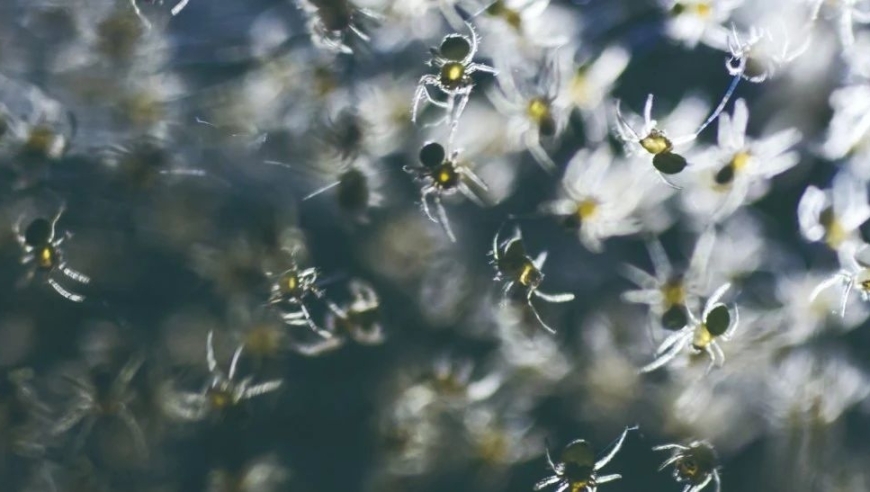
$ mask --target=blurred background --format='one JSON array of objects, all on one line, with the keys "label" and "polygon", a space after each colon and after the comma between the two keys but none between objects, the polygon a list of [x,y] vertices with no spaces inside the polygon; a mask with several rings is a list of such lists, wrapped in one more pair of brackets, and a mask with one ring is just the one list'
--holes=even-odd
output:
[{"label": "blurred background", "polygon": [[[705,439],[717,450],[723,490],[868,491],[868,315],[861,275],[840,316],[844,284],[838,280],[812,298],[815,287],[849,263],[866,239],[870,78],[870,6],[858,1],[618,1],[310,0],[192,0],[185,5],[145,0],[5,0],[0,12],[0,491],[214,491],[529,490],[551,473],[544,456],[581,437],[602,457],[627,426],[639,425],[601,474],[619,473],[623,479],[600,486],[614,492],[684,490],[653,446]],[[663,369],[639,375],[669,332],[661,326],[662,303],[625,300],[635,286],[624,265],[685,281],[680,304],[698,315],[717,286],[732,283],[723,300],[740,322],[731,340],[720,340],[725,364],[707,373],[707,356],[688,347]],[[718,120],[677,150],[690,162],[684,173],[663,177],[615,131],[615,101],[639,133],[647,94],[655,94],[653,116],[670,136],[693,135],[736,79],[741,80],[722,113],[735,120],[739,99],[748,107],[747,148],[755,167],[730,183],[711,182],[712,173],[737,161]],[[452,138],[441,107],[422,101],[416,125],[410,120],[417,84],[447,34],[470,35],[467,21],[482,39],[473,60],[498,70],[471,74],[471,95]],[[487,184],[475,200],[445,190],[443,204],[455,242],[420,210],[424,180],[412,179],[423,143],[437,141]],[[541,292],[574,294],[569,303],[531,302],[555,335],[546,331],[521,295],[504,297],[491,254],[518,226],[529,258],[548,251]],[[236,348],[243,345],[235,380],[282,381],[279,389],[227,405],[214,398],[205,347],[212,331],[217,366],[226,371]],[[270,303],[293,265],[316,269],[316,289],[303,300],[315,324],[334,333],[328,341],[303,324],[282,321],[293,303]],[[583,185],[609,220],[578,215]],[[553,132],[527,108],[536,96],[547,102]],[[579,207],[564,215],[548,205],[567,194]],[[658,243],[674,266],[670,276],[651,255]],[[48,268],[39,266],[46,244],[56,257]],[[584,174],[599,161],[607,164],[603,176]],[[427,88],[438,102],[450,96],[434,84]],[[37,234],[49,222],[54,235]],[[541,153],[556,165],[549,173]]]}]

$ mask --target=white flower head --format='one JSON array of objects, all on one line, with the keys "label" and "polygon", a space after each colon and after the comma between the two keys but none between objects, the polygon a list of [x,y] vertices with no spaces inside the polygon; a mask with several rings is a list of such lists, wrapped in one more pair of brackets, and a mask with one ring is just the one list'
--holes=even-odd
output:
[{"label": "white flower head", "polygon": [[841,171],[835,176],[831,188],[824,191],[812,185],[807,187],[798,205],[798,218],[802,234],[809,241],[823,241],[832,249],[838,251],[846,245],[859,239],[859,227],[870,218],[870,206],[868,200],[866,185],[847,172]]},{"label": "white flower head", "polygon": [[668,11],[669,17],[666,24],[666,33],[671,39],[682,43],[688,48],[694,48],[699,42],[716,49],[727,50],[727,41],[729,30],[723,25],[729,20],[731,12],[742,4],[744,0],[665,0],[661,2]]},{"label": "white flower head", "polygon": [[717,222],[729,216],[744,204],[753,202],[766,194],[771,178],[789,169],[799,162],[799,153],[790,150],[802,137],[798,130],[791,128],[780,131],[759,139],[749,139],[746,135],[749,112],[744,99],[736,101],[732,116],[725,113],[719,116],[718,145],[698,159],[704,163],[695,174],[701,182],[684,195],[687,209],[694,214],[712,218]]},{"label": "white flower head", "polygon": [[[576,153],[569,163],[562,181],[563,196],[542,206],[545,212],[560,217],[565,225],[577,230],[580,240],[588,250],[599,253],[603,248],[602,241],[608,237],[629,235],[639,231],[642,226],[634,214],[650,188],[660,189],[654,181],[642,179],[624,162],[614,162],[614,158],[607,146],[602,145],[593,151],[582,149]],[[670,191],[663,191],[667,196]]]}]

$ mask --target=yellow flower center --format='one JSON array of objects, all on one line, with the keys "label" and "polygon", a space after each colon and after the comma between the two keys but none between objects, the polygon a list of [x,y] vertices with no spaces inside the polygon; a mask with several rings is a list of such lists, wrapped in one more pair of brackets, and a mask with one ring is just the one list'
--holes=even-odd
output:
[{"label": "yellow flower center", "polygon": [[550,116],[550,108],[548,102],[542,98],[537,97],[530,100],[528,104],[527,111],[529,118],[539,124]]},{"label": "yellow flower center", "polygon": [[733,168],[735,172],[739,171],[743,169],[747,166],[751,159],[751,154],[745,150],[741,150],[734,154],[730,163]]},{"label": "yellow flower center", "polygon": [[662,287],[661,292],[663,297],[663,301],[666,307],[669,308],[675,305],[682,305],[685,301],[685,289],[681,282],[669,282]]},{"label": "yellow flower center", "polygon": [[588,198],[583,200],[577,204],[576,212],[577,216],[581,219],[581,222],[593,216],[597,211],[599,205],[597,201],[591,198]]}]

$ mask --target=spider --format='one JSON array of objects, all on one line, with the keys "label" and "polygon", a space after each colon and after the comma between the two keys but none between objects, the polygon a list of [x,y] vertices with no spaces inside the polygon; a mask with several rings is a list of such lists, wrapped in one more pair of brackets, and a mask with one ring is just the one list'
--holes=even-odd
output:
[{"label": "spider", "polygon": [[148,136],[138,139],[134,139],[123,145],[111,145],[98,150],[101,160],[108,169],[118,172],[125,185],[141,190],[150,189],[162,178],[166,176],[191,177],[211,177],[205,170],[201,169],[179,167],[164,143],[158,139]]},{"label": "spider", "polygon": [[806,52],[810,45],[813,36],[805,35],[802,43],[797,46],[792,46],[788,31],[783,27],[780,32],[781,38],[777,39],[770,30],[752,26],[743,40],[733,25],[727,40],[727,45],[730,56],[726,62],[726,68],[730,74],[752,83],[759,83],[775,76],[780,68],[794,60]]},{"label": "spider", "polygon": [[210,330],[207,337],[206,352],[207,365],[212,379],[200,393],[183,392],[172,396],[168,406],[171,413],[185,420],[198,421],[215,412],[223,412],[236,407],[243,402],[252,398],[275,391],[281,387],[283,381],[279,379],[252,385],[254,377],[248,376],[240,381],[236,380],[237,367],[245,345],[239,346],[235,351],[231,360],[228,372],[221,370],[217,364],[213,344],[214,332]]},{"label": "spider", "polygon": [[682,492],[698,492],[705,488],[711,481],[715,484],[715,491],[719,492],[721,485],[717,467],[718,457],[712,445],[707,442],[695,440],[687,445],[675,444],[667,444],[653,447],[653,451],[672,450],[672,455],[659,468],[659,472],[672,464],[674,465],[673,476],[678,483],[687,482]]},{"label": "spider", "polygon": [[516,286],[524,291],[526,301],[536,318],[547,331],[554,333],[556,332],[545,323],[532,302],[533,295],[550,303],[560,303],[572,301],[574,297],[572,293],[548,294],[542,292],[538,289],[544,278],[541,269],[547,257],[547,252],[542,252],[534,259],[528,256],[524,247],[520,231],[517,226],[512,237],[500,244],[498,239],[500,230],[494,237],[492,249],[493,263],[497,271],[495,280],[507,280],[503,290],[505,297]]},{"label": "spider", "polygon": [[663,366],[672,360],[691,342],[692,350],[697,353],[704,352],[711,358],[706,370],[708,373],[714,366],[719,367],[724,363],[725,356],[718,342],[720,340],[729,340],[735,331],[739,323],[739,313],[735,306],[732,320],[731,312],[726,305],[719,302],[722,297],[730,287],[730,283],[726,283],[717,289],[706,303],[700,321],[695,317],[691,310],[687,310],[689,317],[689,322],[686,326],[667,337],[659,346],[656,351],[656,359],[641,369],[641,373],[650,372]]},{"label": "spider", "polygon": [[[419,105],[424,99],[430,103],[446,110],[445,118],[440,121],[450,120],[451,126],[451,138],[457,128],[459,118],[468,102],[474,85],[471,75],[476,72],[483,72],[496,75],[497,71],[493,67],[472,61],[478,49],[479,37],[471,24],[466,23],[471,34],[470,38],[460,34],[450,34],[444,37],[438,48],[429,48],[432,56],[427,65],[438,68],[438,74],[428,74],[421,77],[414,95],[411,120],[416,122]],[[426,86],[434,86],[447,95],[447,101],[443,102],[433,99]]]},{"label": "spider", "polygon": [[75,392],[74,401],[52,429],[52,434],[56,436],[64,434],[79,424],[83,423],[74,444],[73,450],[79,450],[93,427],[99,419],[109,417],[118,418],[124,423],[133,439],[133,443],[139,456],[146,457],[148,453],[144,434],[129,406],[135,395],[128,387],[144,361],[142,357],[134,356],[123,366],[117,375],[113,375],[109,368],[101,364],[90,369],[88,378],[76,378],[64,376],[73,387]]},{"label": "spider", "polygon": [[616,100],[617,137],[624,142],[629,153],[636,153],[637,147],[653,156],[652,163],[655,170],[661,179],[667,184],[675,188],[679,188],[665,177],[681,173],[688,165],[686,158],[675,152],[675,148],[695,140],[706,127],[719,116],[735,90],[741,78],[739,74],[733,77],[730,85],[719,104],[705,121],[692,133],[677,137],[668,137],[665,132],[657,127],[657,121],[652,118],[653,95],[649,94],[645,102],[643,114],[644,123],[640,134],[627,122],[620,110],[620,101]]},{"label": "spider", "polygon": [[620,474],[598,475],[599,471],[611,461],[621,448],[629,430],[636,430],[638,427],[627,427],[623,432],[611,451],[602,458],[596,461],[593,447],[586,441],[580,438],[568,444],[563,450],[558,463],[553,462],[548,449],[546,450],[547,462],[554,475],[542,479],[534,486],[534,490],[538,491],[552,484],[558,484],[557,492],[564,492],[570,489],[571,492],[596,492],[598,485],[622,478]]},{"label": "spider", "polygon": [[358,7],[348,0],[297,0],[300,7],[308,17],[307,27],[315,43],[331,51],[352,55],[353,51],[346,38],[352,33],[364,42],[369,42],[370,38],[361,28],[359,20],[380,20],[381,16],[368,9]]},{"label": "spider", "polygon": [[60,272],[66,277],[81,284],[90,284],[90,277],[68,267],[60,247],[66,239],[72,236],[70,232],[65,232],[61,237],[57,237],[56,225],[65,210],[65,205],[61,205],[56,215],[51,220],[39,217],[32,220],[21,233],[21,218],[14,226],[15,236],[24,253],[21,259],[21,264],[32,264],[32,268],[24,278],[24,282],[28,282],[37,274],[43,275],[50,286],[63,297],[74,302],[81,302],[85,300],[85,296],[71,291],[61,285],[53,276],[56,272]]},{"label": "spider", "polygon": [[[442,196],[448,196],[454,194],[458,191],[463,195],[479,205],[483,206],[482,201],[471,187],[472,185],[482,191],[488,190],[486,184],[470,169],[458,160],[460,151],[456,150],[450,153],[449,158],[443,146],[436,142],[428,142],[422,147],[419,153],[419,160],[423,166],[405,166],[404,170],[413,176],[415,180],[422,184],[421,195],[421,205],[424,212],[429,219],[440,224],[451,241],[455,242],[456,238],[449,224],[446,213],[442,203]],[[433,215],[429,203],[430,196],[434,204],[438,219]]]},{"label": "spider", "polygon": [[325,292],[316,285],[319,272],[315,267],[301,269],[293,259],[290,268],[277,275],[270,271],[266,272],[267,276],[274,280],[267,304],[278,308],[281,317],[286,324],[296,326],[308,326],[316,333],[325,338],[329,338],[333,336],[331,332],[318,326],[313,319],[306,305],[306,299],[309,295],[313,295],[325,303],[329,310],[344,319],[348,315],[326,297]]},{"label": "spider", "polygon": [[350,339],[362,345],[375,345],[381,343],[384,339],[384,334],[381,322],[380,303],[377,293],[371,285],[361,280],[355,279],[350,281],[349,286],[351,293],[351,300],[344,306],[345,317],[341,317],[331,312],[327,315],[325,325],[328,332],[338,335],[327,339],[322,339],[312,344],[295,344],[294,349],[303,355],[314,356],[340,348]]},{"label": "spider", "polygon": [[840,310],[841,317],[845,317],[846,308],[852,289],[857,285],[862,300],[870,302],[870,261],[867,261],[867,253],[870,249],[865,245],[860,246],[848,245],[840,256],[846,264],[844,268],[821,283],[811,292],[810,301],[815,301],[822,291],[838,283],[845,283]]}]

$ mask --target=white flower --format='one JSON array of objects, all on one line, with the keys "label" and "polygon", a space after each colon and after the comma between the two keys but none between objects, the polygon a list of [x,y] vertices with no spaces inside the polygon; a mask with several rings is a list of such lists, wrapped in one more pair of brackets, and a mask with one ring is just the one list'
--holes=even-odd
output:
[{"label": "white flower", "polygon": [[830,97],[830,103],[834,113],[828,128],[827,137],[820,150],[821,155],[827,159],[834,160],[849,158],[849,169],[854,172],[856,176],[866,181],[870,178],[870,145],[866,142],[870,141],[870,84],[860,84],[845,87],[835,90]]},{"label": "white flower", "polygon": [[[563,98],[568,105],[578,109],[583,119],[587,139],[593,142],[599,142],[605,138],[607,133],[608,121],[604,103],[617,80],[627,67],[630,60],[630,52],[622,46],[614,45],[606,48],[594,57],[587,54],[575,54],[575,50],[563,49],[559,51],[566,54],[561,62],[562,66],[572,67],[572,70],[562,70],[561,88],[564,92]],[[579,63],[575,62],[575,57],[581,57]]]},{"label": "white flower", "polygon": [[[602,241],[608,237],[629,235],[639,231],[642,226],[634,214],[651,187],[659,188],[655,181],[643,179],[642,174],[634,172],[625,162],[614,162],[608,146],[603,145],[593,151],[582,149],[577,152],[568,164],[562,183],[563,197],[542,205],[543,211],[560,217],[565,225],[577,230],[581,241],[588,250],[595,252],[602,252]],[[671,191],[664,191],[664,196],[668,195]]]},{"label": "white flower", "polygon": [[811,7],[811,12],[810,19],[813,23],[817,20],[824,9],[828,14],[835,21],[838,35],[843,46],[846,48],[853,46],[855,39],[853,31],[853,24],[857,23],[864,24],[870,23],[870,3],[865,0],[809,0]]},{"label": "white flower", "polygon": [[798,205],[798,218],[802,234],[809,241],[823,241],[832,249],[838,251],[846,245],[859,239],[859,227],[870,218],[870,207],[865,184],[842,170],[834,177],[832,188],[824,191],[812,185],[807,187]]},{"label": "white flower", "polygon": [[743,0],[665,0],[661,2],[669,13],[669,18],[666,24],[666,33],[671,39],[681,42],[688,48],[693,48],[700,42],[716,49],[725,50],[727,45],[728,29],[723,26],[728,20],[732,11],[743,3]]},{"label": "white flower", "polygon": [[789,169],[799,162],[799,154],[790,150],[801,138],[801,133],[792,127],[757,140],[747,139],[746,132],[749,114],[745,101],[741,99],[735,102],[733,115],[723,114],[719,116],[718,145],[699,159],[704,163],[695,174],[700,182],[684,195],[687,210],[695,214],[710,217],[717,222],[730,215],[744,204],[753,202],[766,194],[771,178]]}]

